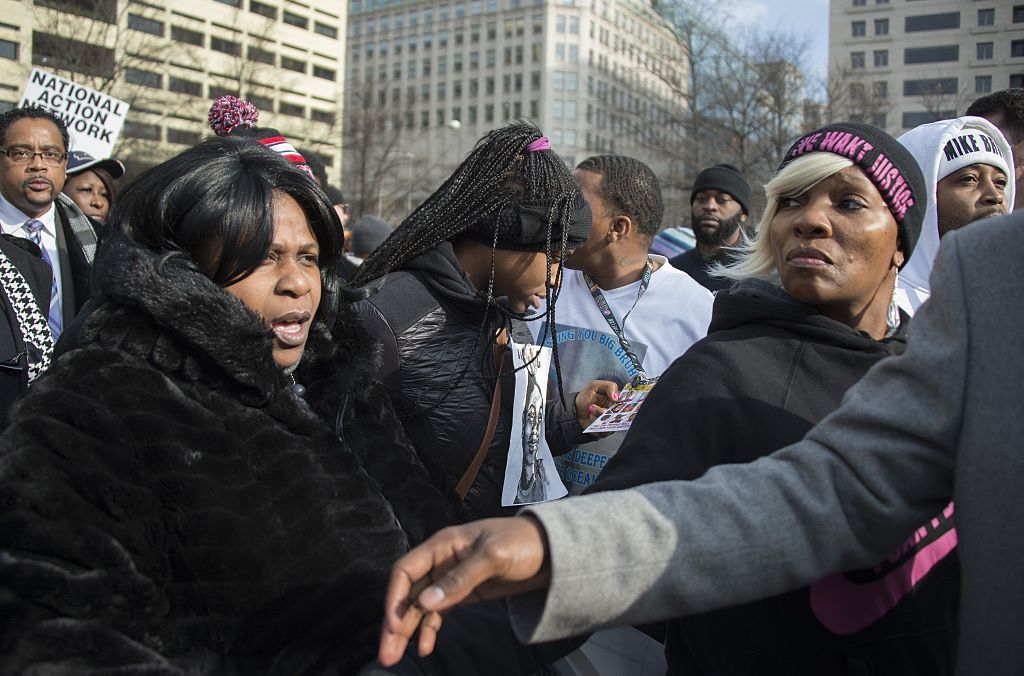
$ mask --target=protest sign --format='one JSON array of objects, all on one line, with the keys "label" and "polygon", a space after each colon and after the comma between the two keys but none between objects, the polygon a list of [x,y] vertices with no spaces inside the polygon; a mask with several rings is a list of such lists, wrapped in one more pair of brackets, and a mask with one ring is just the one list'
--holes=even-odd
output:
[{"label": "protest sign", "polygon": [[130,106],[126,102],[39,69],[33,69],[26,84],[20,107],[35,106],[48,109],[63,119],[68,128],[71,138],[71,149],[84,151],[96,158],[110,158]]}]

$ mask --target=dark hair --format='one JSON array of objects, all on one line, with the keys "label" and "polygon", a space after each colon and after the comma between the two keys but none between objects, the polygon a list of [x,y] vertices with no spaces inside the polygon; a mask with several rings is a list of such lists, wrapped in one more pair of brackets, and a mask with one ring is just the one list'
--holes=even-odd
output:
[{"label": "dark hair", "polygon": [[1012,138],[1008,139],[1012,144],[1020,143],[1024,138],[1024,88],[1010,88],[987,95],[976,100],[967,108],[966,115],[988,118],[993,115],[1001,113],[1003,117],[1001,128],[1007,130]]},{"label": "dark hair", "polygon": [[273,151],[250,139],[212,137],[144,172],[126,189],[108,221],[107,229],[120,231],[152,250],[185,253],[216,284],[226,286],[245,278],[261,264],[271,247],[274,233],[273,202],[275,191],[287,194],[296,201],[309,221],[310,228],[320,248],[320,263],[325,289],[328,293],[334,291],[334,266],[340,258],[342,250],[341,227],[336,214],[322,190],[303,172]]},{"label": "dark hair", "polygon": [[600,155],[585,159],[577,165],[577,169],[601,175],[600,196],[608,207],[619,213],[627,216],[637,224],[641,235],[651,240],[659,231],[664,214],[664,206],[659,180],[649,166],[637,159],[620,155]]},{"label": "dark hair", "polygon": [[[564,399],[555,327],[555,307],[561,282],[562,266],[552,275],[552,262],[567,249],[571,226],[579,217],[578,209],[587,209],[582,194],[563,160],[552,151],[538,128],[525,122],[515,122],[485,134],[446,181],[408,216],[395,230],[361,265],[350,280],[352,286],[363,285],[401,267],[404,263],[441,243],[472,235],[479,240],[484,233],[492,248],[491,269],[487,290],[480,290],[487,303],[477,338],[478,342],[486,335],[493,309],[507,318],[512,314],[497,304],[493,296],[494,256],[501,235],[512,219],[510,212],[532,203],[546,203],[545,241],[542,246],[547,258],[546,284],[549,289],[544,317],[552,343],[553,357],[560,396]],[[461,382],[469,367],[468,362],[441,400]],[[544,149],[527,150],[534,141]],[[484,350],[485,359],[490,359],[490,350]]]},{"label": "dark hair", "polygon": [[346,204],[343,192],[338,188],[330,184],[321,184],[332,205],[337,205]]},{"label": "dark hair", "polygon": [[12,108],[0,114],[0,143],[6,143],[6,135],[10,126],[17,121],[23,119],[41,119],[50,121],[56,126],[62,138],[64,151],[68,153],[70,146],[70,137],[67,127],[62,119],[54,113],[46,108],[34,106]]},{"label": "dark hair", "polygon": [[297,148],[297,151],[302,155],[317,181],[320,186],[325,189],[328,185],[328,180],[326,172],[326,166],[318,153],[308,148]]}]

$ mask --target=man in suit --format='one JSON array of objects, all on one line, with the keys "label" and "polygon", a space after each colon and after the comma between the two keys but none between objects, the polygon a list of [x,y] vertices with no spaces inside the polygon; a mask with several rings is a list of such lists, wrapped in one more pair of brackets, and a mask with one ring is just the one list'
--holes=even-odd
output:
[{"label": "man in suit", "polygon": [[[395,563],[387,598],[381,657],[387,665],[397,660],[414,628],[421,622],[420,650],[429,652],[441,620],[437,613],[469,597],[530,592],[510,600],[510,616],[520,638],[529,642],[557,639],[612,625],[643,623],[752,601],[803,586],[835,572],[873,565],[908,536],[931,537],[931,528],[918,526],[955,499],[962,577],[958,670],[959,674],[1018,674],[1024,671],[1024,576],[1024,543],[1016,534],[1024,518],[1024,424],[1019,402],[1024,392],[1024,280],[1019,271],[1024,252],[1024,213],[994,218],[944,237],[932,278],[932,297],[915,317],[905,354],[881,361],[846,396],[841,407],[811,430],[804,440],[750,464],[715,466],[697,481],[657,483],[526,508],[524,517],[476,522],[443,531]],[[678,452],[685,440],[664,439],[664,453]]]},{"label": "man in suit", "polygon": [[96,233],[90,221],[72,201],[61,193],[65,180],[65,172],[70,139],[66,126],[56,115],[42,108],[13,108],[0,115],[0,224],[4,233],[29,239],[38,245],[53,271],[50,304],[46,314],[55,341],[89,297],[92,262],[96,246]]}]

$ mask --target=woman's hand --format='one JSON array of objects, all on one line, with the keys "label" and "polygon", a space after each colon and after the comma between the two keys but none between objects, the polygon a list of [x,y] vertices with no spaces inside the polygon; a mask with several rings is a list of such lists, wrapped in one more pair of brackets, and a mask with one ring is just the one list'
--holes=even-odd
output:
[{"label": "woman's hand", "polygon": [[483,520],[442,530],[398,560],[392,570],[385,598],[385,612],[378,657],[382,666],[392,666],[401,659],[413,634],[419,627],[418,652],[422,657],[432,652],[442,621],[441,613],[461,603],[502,597],[546,587],[549,579],[546,536],[540,523],[531,516]]},{"label": "woman's hand", "polygon": [[[603,380],[594,380],[578,393],[575,399],[575,409],[578,423],[582,429],[586,429],[598,417],[603,414],[619,397],[618,386],[615,382]],[[604,433],[596,436],[606,436],[611,433]]]}]

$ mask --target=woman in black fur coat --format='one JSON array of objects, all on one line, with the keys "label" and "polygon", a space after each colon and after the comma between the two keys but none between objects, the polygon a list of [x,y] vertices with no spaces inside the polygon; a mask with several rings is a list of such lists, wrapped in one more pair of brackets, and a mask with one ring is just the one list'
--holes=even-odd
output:
[{"label": "woman in black fur coat", "polygon": [[0,673],[282,673],[352,673],[373,658],[384,582],[394,559],[446,519],[443,502],[417,464],[385,395],[371,382],[379,350],[352,314],[343,308],[332,340],[318,313],[333,265],[341,256],[341,225],[322,192],[278,155],[248,140],[210,139],[144,174],[123,196],[95,265],[98,295],[61,340],[61,355],[17,406],[0,448]]}]

